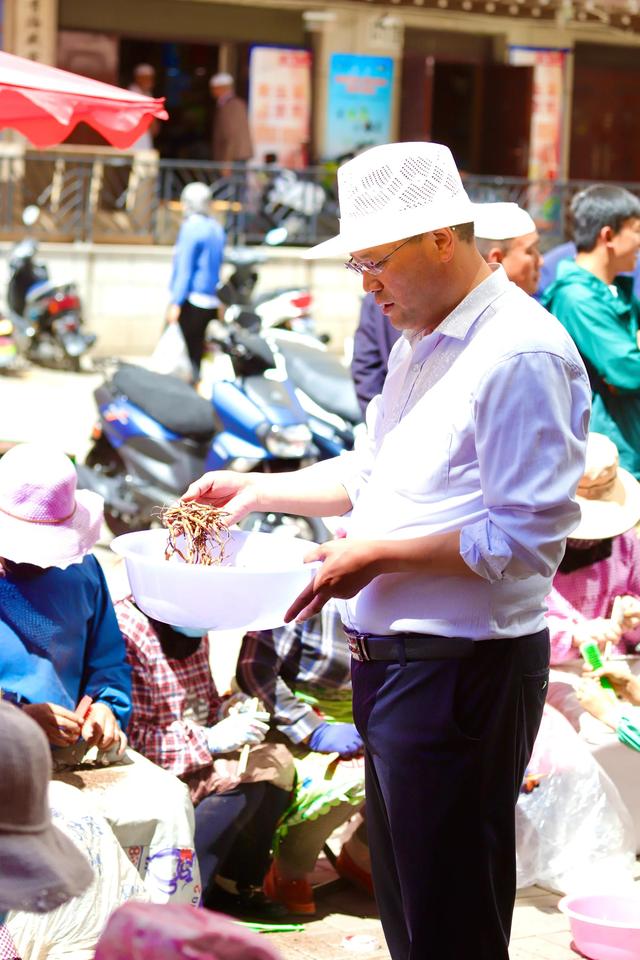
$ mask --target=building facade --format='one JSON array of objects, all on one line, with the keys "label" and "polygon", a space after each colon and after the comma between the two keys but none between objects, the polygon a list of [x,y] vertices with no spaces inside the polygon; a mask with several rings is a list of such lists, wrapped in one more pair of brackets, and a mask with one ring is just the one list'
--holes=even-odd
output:
[{"label": "building facade", "polygon": [[208,88],[209,75],[220,69],[234,74],[237,91],[249,101],[258,160],[275,159],[291,166],[335,160],[369,144],[390,139],[427,138],[449,143],[461,168],[473,174],[551,179],[571,178],[640,181],[640,157],[629,146],[640,132],[637,87],[640,38],[640,2],[633,0],[365,0],[306,4],[298,0],[144,0],[112,0],[104,5],[83,0],[3,0],[3,42],[5,49],[127,87],[135,64],[146,61],[156,68],[156,94],[166,96],[170,119],[158,135],[156,145],[163,157],[208,160],[213,107]]}]

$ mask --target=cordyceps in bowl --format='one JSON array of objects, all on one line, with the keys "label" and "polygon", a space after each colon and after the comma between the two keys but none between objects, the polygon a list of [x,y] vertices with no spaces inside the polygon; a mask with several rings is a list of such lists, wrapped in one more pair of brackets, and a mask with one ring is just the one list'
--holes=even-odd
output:
[{"label": "cordyceps in bowl", "polygon": [[279,537],[269,533],[244,531],[227,525],[228,514],[218,508],[193,502],[180,502],[159,512],[165,527],[125,534],[112,540],[111,548],[125,560],[130,587],[139,608],[150,617],[169,624],[201,630],[254,630],[274,628],[284,624],[284,615],[295,599],[309,585],[320,565],[304,562],[312,546],[307,540]]},{"label": "cordyceps in bowl", "polygon": [[165,559],[169,559],[176,553],[185,563],[192,564],[210,565],[222,563],[226,544],[229,538],[228,513],[220,508],[192,501],[188,502],[182,501],[174,505],[160,508],[159,515],[162,522],[168,531],[168,538],[165,550]]}]

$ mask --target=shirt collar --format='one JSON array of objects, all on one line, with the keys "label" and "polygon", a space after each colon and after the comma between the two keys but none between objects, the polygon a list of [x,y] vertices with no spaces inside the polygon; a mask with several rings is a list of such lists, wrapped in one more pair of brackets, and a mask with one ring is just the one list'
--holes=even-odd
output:
[{"label": "shirt collar", "polygon": [[[510,283],[505,271],[501,264],[491,263],[489,267],[492,274],[474,288],[432,332],[460,340],[464,340],[472,326],[479,317],[496,299],[504,294]],[[408,333],[407,338],[414,347],[424,335],[424,331]]]}]

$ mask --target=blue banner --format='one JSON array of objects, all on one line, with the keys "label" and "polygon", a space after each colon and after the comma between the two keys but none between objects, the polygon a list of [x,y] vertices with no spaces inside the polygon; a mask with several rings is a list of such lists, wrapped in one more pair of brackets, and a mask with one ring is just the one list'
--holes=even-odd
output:
[{"label": "blue banner", "polygon": [[326,159],[335,159],[366,147],[388,142],[390,138],[393,83],[393,58],[334,53],[331,57],[330,64],[327,128],[325,152]]}]

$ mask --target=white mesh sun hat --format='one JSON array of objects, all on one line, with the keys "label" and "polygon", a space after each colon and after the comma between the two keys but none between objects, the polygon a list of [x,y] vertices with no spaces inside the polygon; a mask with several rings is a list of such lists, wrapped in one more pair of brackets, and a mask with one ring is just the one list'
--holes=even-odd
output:
[{"label": "white mesh sun hat", "polygon": [[537,231],[535,223],[529,213],[514,202],[490,202],[472,204],[474,211],[474,228],[475,236],[480,239],[497,240],[508,240],[534,233]]},{"label": "white mesh sun hat", "polygon": [[302,253],[305,258],[317,258],[346,255],[353,252],[404,239],[428,231],[473,221],[474,212],[449,148],[441,144],[422,142],[403,142],[372,147],[338,168],[338,185],[340,214],[340,234]]}]

